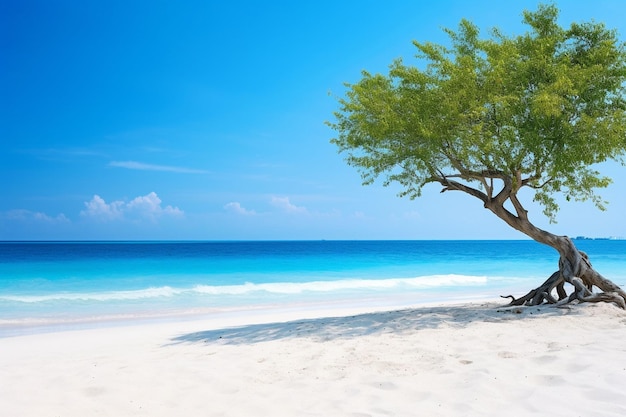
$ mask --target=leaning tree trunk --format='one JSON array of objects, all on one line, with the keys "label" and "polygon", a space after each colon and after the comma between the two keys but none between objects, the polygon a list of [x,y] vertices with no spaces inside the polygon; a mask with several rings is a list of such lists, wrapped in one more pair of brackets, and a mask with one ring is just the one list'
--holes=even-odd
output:
[{"label": "leaning tree trunk", "polygon": [[[611,302],[626,310],[626,292],[618,286],[598,273],[592,266],[587,255],[583,252],[578,250],[570,238],[566,236],[558,236],[541,229],[532,224],[528,219],[527,211],[521,206],[509,183],[507,187],[508,193],[503,193],[504,197],[486,201],[485,206],[512,227],[525,234],[537,242],[545,244],[555,249],[559,254],[559,269],[550,276],[541,286],[532,290],[522,297],[516,298],[510,295],[503,298],[511,298],[510,305],[537,305],[545,303],[560,305],[575,301],[582,302]],[[516,216],[504,207],[505,198],[509,198],[516,211]],[[571,284],[573,291],[568,295],[565,288],[565,284]],[[596,293],[592,292],[595,286],[602,292]]]},{"label": "leaning tree trunk", "polygon": [[[516,298],[510,295],[505,297],[513,299],[509,305],[538,305],[544,302],[559,305],[566,304],[576,300],[580,302],[611,302],[626,310],[626,293],[620,287],[604,277],[593,268],[586,253],[578,250],[570,238],[563,236],[556,236],[547,234],[540,237],[544,238],[549,235],[549,239],[541,241],[555,248],[560,253],[559,270],[553,273],[541,286],[532,290],[522,297]],[[565,287],[566,283],[571,284],[574,288],[568,296]],[[602,292],[596,293],[592,292],[595,286]],[[554,293],[556,289],[556,298]]]},{"label": "leaning tree trunk", "polygon": [[[524,180],[519,170],[513,177],[500,172],[487,171],[482,174],[467,170],[461,170],[461,178],[481,179],[485,192],[453,180],[440,173],[432,178],[443,186],[442,192],[453,190],[461,191],[481,200],[485,207],[510,226],[538,242],[554,248],[559,254],[559,269],[550,276],[541,286],[532,290],[522,297],[516,298],[511,295],[504,297],[512,300],[509,305],[537,305],[545,303],[560,305],[575,301],[582,302],[611,302],[626,310],[626,292],[618,286],[595,271],[585,253],[577,249],[571,239],[566,236],[558,236],[536,227],[529,220],[527,211],[518,199],[517,193],[522,186],[527,185],[528,179]],[[504,185],[500,191],[494,195],[493,182],[489,183],[486,178],[502,180]],[[574,288],[568,296],[565,285],[569,284]],[[514,210],[509,212],[504,203],[510,203]],[[593,293],[594,286],[602,292]]]}]

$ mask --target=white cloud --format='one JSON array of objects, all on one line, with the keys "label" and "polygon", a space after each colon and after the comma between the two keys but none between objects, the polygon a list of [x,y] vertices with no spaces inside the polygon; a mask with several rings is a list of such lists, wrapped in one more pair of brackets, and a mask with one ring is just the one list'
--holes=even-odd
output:
[{"label": "white cloud", "polygon": [[104,199],[97,195],[96,195],[89,201],[84,203],[87,210],[81,211],[81,215],[94,218],[105,221],[119,219],[123,217],[123,210],[124,202],[120,201],[115,201],[109,204],[106,203]]},{"label": "white cloud", "polygon": [[48,215],[42,212],[35,212],[23,209],[17,209],[15,210],[11,210],[3,214],[2,217],[9,220],[30,221],[35,221],[49,223],[70,223],[70,220],[62,213],[61,213],[54,217]]},{"label": "white cloud", "polygon": [[195,174],[205,174],[209,173],[208,171],[183,167],[170,166],[150,164],[134,161],[110,161],[109,166],[129,169],[136,170],[159,171],[180,173]]},{"label": "white cloud", "polygon": [[162,201],[154,191],[144,196],[137,197],[127,203],[123,201],[114,201],[108,204],[101,196],[96,195],[89,201],[84,203],[86,209],[80,212],[82,216],[102,221],[120,220],[126,218],[148,219],[155,222],[159,217],[164,216],[180,217],[184,216],[184,212],[177,207],[168,206],[162,207]]},{"label": "white cloud", "polygon": [[127,204],[126,207],[129,212],[137,213],[142,216],[152,218],[150,219],[155,219],[163,214],[171,216],[179,217],[184,215],[183,211],[177,207],[173,207],[169,205],[164,208],[160,206],[162,201],[155,192],[152,192],[147,195],[137,197]]},{"label": "white cloud", "polygon": [[307,209],[302,206],[298,206],[291,203],[288,197],[277,197],[273,196],[270,202],[274,206],[286,212],[291,213],[307,213]]},{"label": "white cloud", "polygon": [[253,210],[249,210],[241,206],[242,205],[238,202],[230,202],[224,206],[224,210],[225,209],[232,212],[243,215],[254,215],[257,213]]}]

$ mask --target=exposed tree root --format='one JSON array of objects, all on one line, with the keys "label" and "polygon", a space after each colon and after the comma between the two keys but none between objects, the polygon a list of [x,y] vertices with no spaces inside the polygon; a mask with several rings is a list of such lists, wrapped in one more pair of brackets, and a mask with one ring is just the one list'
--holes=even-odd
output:
[{"label": "exposed tree root", "polygon": [[[593,269],[587,255],[583,252],[576,249],[570,239],[566,239],[571,245],[561,252],[561,258],[559,262],[559,270],[555,272],[540,286],[530,291],[524,296],[517,298],[511,295],[501,297],[512,299],[508,306],[518,306],[522,305],[533,306],[546,303],[561,306],[576,301],[581,302],[610,302],[626,310],[626,292],[611,281],[605,278]],[[568,296],[564,286],[566,282],[573,286],[573,290]],[[592,292],[594,286],[603,291],[598,293]]]},{"label": "exposed tree root", "polygon": [[[520,305],[533,306],[540,305],[545,303],[560,306],[570,303],[574,301],[583,302],[611,302],[623,309],[626,309],[626,303],[625,298],[616,291],[612,291],[595,293],[590,290],[583,280],[577,277],[573,277],[570,281],[574,288],[569,297],[564,288],[565,281],[562,277],[560,271],[556,271],[539,287],[530,291],[522,297],[516,298],[512,295],[504,296],[500,297],[512,299],[508,306],[522,306]],[[557,298],[552,294],[555,287],[557,291]]]},{"label": "exposed tree root", "polygon": [[543,304],[545,300],[548,303],[553,304],[557,302],[552,295],[552,290],[558,286],[559,300],[561,300],[561,294],[565,294],[563,287],[564,280],[561,275],[560,271],[556,271],[539,287],[530,291],[525,295],[516,299],[513,295],[501,296],[503,298],[511,298],[510,306],[528,305],[530,306]]},{"label": "exposed tree root", "polygon": [[577,277],[572,277],[571,282],[575,289],[567,299],[560,300],[557,304],[560,305],[565,304],[577,300],[580,302],[612,302],[622,309],[626,309],[626,300],[616,292],[610,292],[594,293],[584,284],[583,280]]}]

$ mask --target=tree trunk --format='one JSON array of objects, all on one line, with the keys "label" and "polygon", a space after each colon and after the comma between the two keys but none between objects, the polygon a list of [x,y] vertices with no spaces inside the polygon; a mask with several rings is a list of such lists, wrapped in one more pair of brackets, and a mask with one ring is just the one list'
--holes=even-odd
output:
[{"label": "tree trunk", "polygon": [[[576,300],[580,302],[611,302],[621,308],[626,310],[626,293],[620,287],[604,277],[593,268],[586,253],[578,250],[570,238],[563,236],[554,236],[551,240],[555,245],[549,245],[553,247],[560,253],[559,270],[555,272],[540,286],[517,299],[510,295],[503,298],[512,298],[510,305],[538,305],[544,302],[557,305],[563,305]],[[573,290],[568,297],[564,287],[565,282],[573,286]],[[603,292],[593,293],[594,286]],[[556,288],[556,298],[553,292]]]},{"label": "tree trunk", "polygon": [[[525,211],[513,193],[506,195],[512,201],[518,215],[514,215],[504,207],[502,200],[486,201],[485,206],[512,227],[539,242],[554,248],[559,254],[559,269],[555,272],[540,286],[532,290],[522,297],[516,298],[510,295],[505,297],[513,299],[509,305],[538,305],[544,302],[557,305],[563,305],[576,300],[580,302],[612,302],[622,309],[626,309],[626,292],[617,285],[600,274],[593,268],[586,253],[578,250],[570,238],[566,236],[558,236],[536,227],[528,219]],[[573,285],[573,290],[568,297],[565,287],[565,283]],[[596,293],[592,292],[595,286],[602,292]],[[556,290],[556,297],[552,291]]]}]

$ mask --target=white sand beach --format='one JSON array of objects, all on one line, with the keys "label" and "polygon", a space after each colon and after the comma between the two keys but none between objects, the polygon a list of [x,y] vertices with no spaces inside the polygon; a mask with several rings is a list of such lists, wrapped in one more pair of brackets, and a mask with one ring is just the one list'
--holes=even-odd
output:
[{"label": "white sand beach", "polygon": [[317,319],[302,311],[137,324],[0,338],[0,409],[5,416],[390,416],[626,416],[626,312],[607,304],[572,306],[568,308],[535,307],[506,309],[490,302],[365,313],[341,311]]}]

